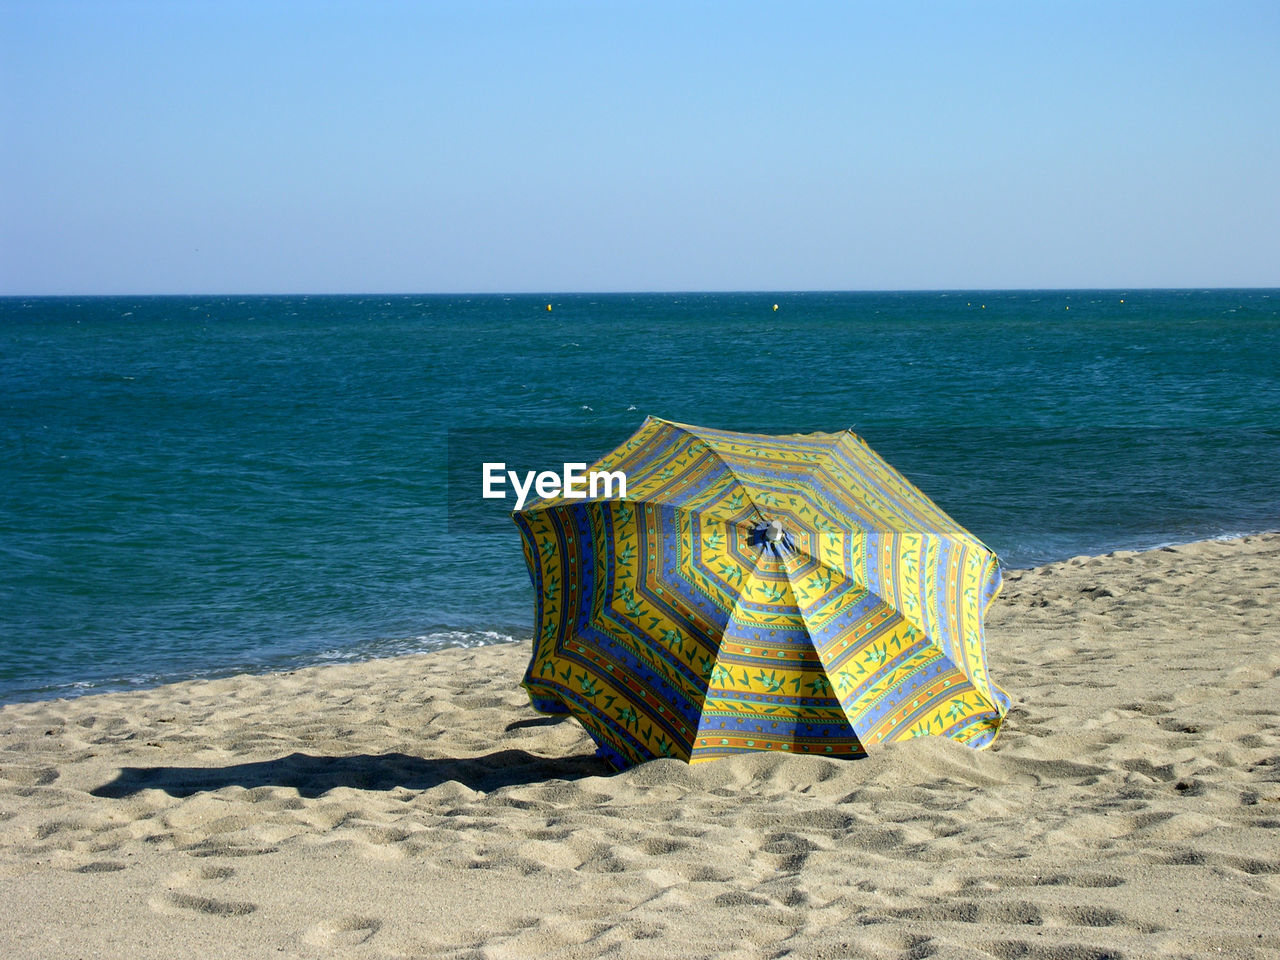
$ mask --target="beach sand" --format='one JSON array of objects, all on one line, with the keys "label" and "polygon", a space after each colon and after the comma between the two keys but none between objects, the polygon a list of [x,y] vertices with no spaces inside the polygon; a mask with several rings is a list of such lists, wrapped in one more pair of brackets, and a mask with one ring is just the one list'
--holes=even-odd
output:
[{"label": "beach sand", "polygon": [[0,710],[0,955],[7,957],[829,957],[918,958],[1280,957],[1280,534],[1067,561],[1010,575],[987,620],[991,673],[1016,702],[997,745],[981,753],[933,737],[890,746],[859,762],[762,754],[694,766],[663,760],[611,775],[574,722],[536,716],[518,685],[530,647],[517,644],[6,707]]}]

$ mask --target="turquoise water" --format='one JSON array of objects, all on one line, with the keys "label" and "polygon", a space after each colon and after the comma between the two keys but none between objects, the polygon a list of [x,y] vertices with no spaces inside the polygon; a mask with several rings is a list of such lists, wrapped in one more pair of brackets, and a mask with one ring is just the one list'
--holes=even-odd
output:
[{"label": "turquoise water", "polygon": [[591,460],[634,431],[646,414],[717,427],[772,431],[854,429],[1014,567],[1073,555],[1280,528],[1280,290],[671,295],[51,298],[0,301],[0,701],[57,696],[201,676],[363,658],[530,635],[533,603],[516,534],[498,501],[480,501],[479,462],[497,459],[545,470],[565,459]]}]

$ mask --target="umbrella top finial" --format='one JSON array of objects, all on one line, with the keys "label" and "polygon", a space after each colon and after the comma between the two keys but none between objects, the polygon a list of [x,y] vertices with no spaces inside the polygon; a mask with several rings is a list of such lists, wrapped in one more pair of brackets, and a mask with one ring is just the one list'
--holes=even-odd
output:
[{"label": "umbrella top finial", "polygon": [[770,521],[765,530],[764,535],[767,541],[775,543],[783,539],[784,531],[781,521],[775,519]]}]

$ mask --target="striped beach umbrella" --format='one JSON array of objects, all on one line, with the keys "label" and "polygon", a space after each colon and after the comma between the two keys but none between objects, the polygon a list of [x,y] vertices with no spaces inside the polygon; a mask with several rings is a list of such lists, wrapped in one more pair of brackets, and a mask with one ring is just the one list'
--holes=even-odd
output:
[{"label": "striped beach umbrella", "polygon": [[978,749],[993,742],[1010,700],[988,677],[982,619],[1002,583],[996,556],[851,432],[777,436],[727,432],[649,418],[633,436],[591,468],[624,473],[626,496],[617,488],[537,500],[514,513],[536,596],[536,632],[524,686],[539,712],[572,715],[593,738],[603,756],[620,769],[660,756],[694,763],[753,750],[856,758],[884,743],[924,735],[943,735]]}]

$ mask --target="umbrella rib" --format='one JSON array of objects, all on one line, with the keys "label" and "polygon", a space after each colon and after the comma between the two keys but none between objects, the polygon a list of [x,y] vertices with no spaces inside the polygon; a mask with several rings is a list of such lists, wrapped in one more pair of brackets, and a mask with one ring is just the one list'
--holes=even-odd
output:
[{"label": "umbrella rib", "polygon": [[[729,611],[725,624],[726,631],[733,621],[735,613],[743,612],[742,622],[751,622],[745,615],[745,609],[740,605],[745,594],[745,587],[754,577],[759,568],[763,553],[758,553],[755,558],[750,572],[745,579],[743,587],[734,598],[733,604]],[[704,735],[702,728],[702,723],[709,715],[704,710],[699,719],[692,741],[695,751],[699,741]],[[720,655],[723,649],[723,642],[716,645],[716,657],[715,666],[720,666]],[[709,687],[704,694],[704,701],[710,694]]]},{"label": "umbrella rib", "polygon": [[[847,569],[842,565],[834,565],[799,547],[793,547],[792,552],[813,562],[819,569],[837,573],[855,582],[880,603],[897,610],[903,621],[917,628],[926,639],[936,643],[933,631],[928,629],[922,618],[908,617],[897,604],[889,604],[880,593],[872,589],[866,577],[859,575],[859,567],[851,563]],[[938,541],[949,540],[961,544],[973,538],[963,538],[959,536],[942,536],[918,530],[907,533],[924,538],[931,537]],[[795,583],[791,581],[791,569],[784,565],[784,570],[794,595]],[[983,617],[994,599],[994,595],[983,610]],[[847,536],[858,536],[852,531],[846,531]],[[801,619],[805,618],[801,611]]]},{"label": "umbrella rib", "polygon": [[[880,592],[874,591],[864,577],[860,577],[856,566],[850,565],[847,570],[833,566],[804,551],[796,550],[795,553],[809,558],[822,570],[838,573],[855,583],[863,589],[881,605],[895,610],[904,622],[920,631],[922,642],[940,647],[934,635],[920,619],[907,616],[898,604],[889,604]],[[799,619],[810,642],[817,649],[807,615],[801,607],[796,592],[798,586],[792,578],[792,571],[789,565],[784,563],[782,567]]]},{"label": "umbrella rib", "polygon": [[[816,641],[805,612],[801,607],[796,594],[796,585],[791,576],[791,571],[788,565],[783,564],[783,571],[788,585],[801,627],[809,641],[810,645],[818,656],[824,671],[829,673],[830,669]],[[866,589],[869,595],[874,597],[881,605],[888,606],[880,595],[871,591],[865,584],[860,584]],[[854,725],[854,718],[847,717],[850,727],[861,742],[861,734]],[[930,639],[928,633],[921,628],[923,636],[926,640]],[[824,566],[821,561],[817,561],[820,566]],[[828,675],[829,680],[834,679]]]},{"label": "umbrella rib", "polygon": [[[870,478],[886,497],[901,496],[907,492],[916,501],[915,505],[939,531],[944,531],[955,539],[970,541],[976,546],[990,553],[996,553],[971,532],[943,510],[909,478],[895,469],[868,445],[862,437],[850,428],[839,434],[837,442],[823,452],[817,464],[829,469],[828,475],[835,477],[829,470],[840,467],[836,455],[841,452],[848,454],[847,450],[842,451],[840,441],[851,440],[861,448],[860,452],[884,471],[887,476],[896,476],[902,488],[896,491],[877,478]],[[900,533],[910,533],[915,531],[904,529]]]},{"label": "umbrella rib", "polygon": [[737,474],[732,466],[710,441],[700,435],[688,425],[669,421],[664,421],[677,430],[685,433],[704,445],[709,453],[719,462],[726,472],[744,493],[747,501],[755,512],[758,522],[763,522],[765,518],[764,513],[754,499],[746,482]]}]

